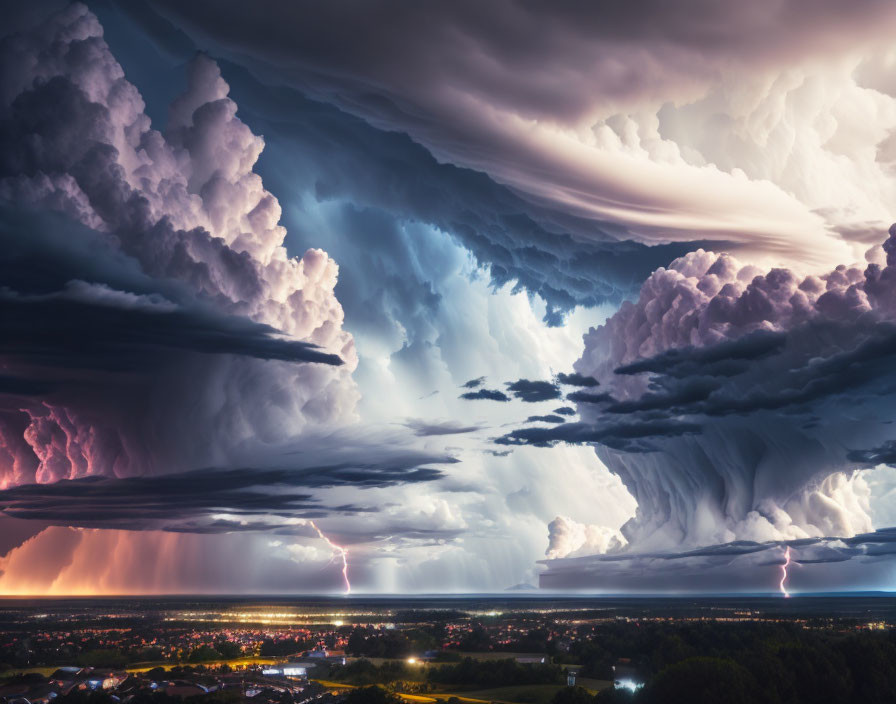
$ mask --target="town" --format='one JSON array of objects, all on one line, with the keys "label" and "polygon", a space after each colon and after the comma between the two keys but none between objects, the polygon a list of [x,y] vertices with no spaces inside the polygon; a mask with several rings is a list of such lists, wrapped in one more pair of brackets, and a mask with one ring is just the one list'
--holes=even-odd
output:
[{"label": "town", "polygon": [[[896,661],[896,609],[890,599],[877,597],[838,611],[812,600],[749,600],[598,600],[562,599],[342,601],[250,603],[237,601],[187,603],[108,600],[2,602],[0,610],[0,700],[6,704],[165,704],[175,699],[212,703],[298,704],[302,702],[447,701],[529,704],[644,701],[678,670],[689,668],[690,675],[755,679],[782,668],[802,667],[806,686],[818,686],[833,675],[824,663],[843,662],[831,691],[855,689],[865,667],[896,677],[892,663]],[[816,652],[816,662],[795,654],[809,648]]]}]

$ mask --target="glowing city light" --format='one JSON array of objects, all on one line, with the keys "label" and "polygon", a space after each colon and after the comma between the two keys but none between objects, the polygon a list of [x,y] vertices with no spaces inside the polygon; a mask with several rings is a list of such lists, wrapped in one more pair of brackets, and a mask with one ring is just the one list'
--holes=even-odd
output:
[{"label": "glowing city light", "polygon": [[616,681],[615,686],[616,689],[626,689],[632,692],[636,691],[644,686],[643,683],[637,683],[630,679],[625,679]]},{"label": "glowing city light", "polygon": [[342,562],[342,573],[345,585],[345,595],[351,594],[351,585],[348,576],[348,569],[347,558],[348,552],[347,548],[333,543],[312,520],[307,521],[314,529],[322,540],[324,540],[333,551],[341,556]]},{"label": "glowing city light", "polygon": [[789,598],[790,595],[785,586],[788,575],[787,568],[791,563],[790,548],[788,545],[785,551],[785,562],[781,566],[782,576],[779,585],[780,590],[785,598]]}]

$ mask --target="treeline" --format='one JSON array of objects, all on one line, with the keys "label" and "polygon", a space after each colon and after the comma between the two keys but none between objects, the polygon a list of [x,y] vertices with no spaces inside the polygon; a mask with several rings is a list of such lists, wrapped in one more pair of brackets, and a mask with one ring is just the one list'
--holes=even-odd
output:
[{"label": "treeline", "polygon": [[164,659],[162,649],[157,647],[147,647],[125,650],[100,647],[83,647],[65,646],[44,652],[38,647],[32,648],[30,640],[6,649],[0,648],[0,670],[7,668],[25,668],[38,665],[47,664],[56,666],[71,665],[106,667],[121,667],[134,663],[159,661]]},{"label": "treeline", "polygon": [[387,661],[378,666],[366,659],[359,659],[344,665],[331,665],[327,675],[327,679],[360,687],[371,685],[391,683],[419,678],[421,670],[417,668],[412,669],[402,661]]},{"label": "treeline", "polygon": [[348,654],[357,657],[402,658],[414,653],[419,653],[438,648],[444,635],[444,623],[429,627],[403,630],[368,627],[354,627],[347,640],[346,650]]},{"label": "treeline", "polygon": [[275,640],[271,638],[265,638],[262,642],[259,649],[259,655],[269,657],[280,657],[290,655],[314,648],[317,643],[312,639],[287,638]]},{"label": "treeline", "polygon": [[[244,652],[240,644],[228,640],[222,637],[210,645],[204,645],[178,652],[172,656],[166,655],[160,647],[148,647],[133,649],[94,648],[83,650],[61,650],[36,661],[58,666],[71,665],[94,667],[123,668],[133,664],[165,661],[197,663],[238,658],[243,656]],[[27,668],[34,657],[21,656],[11,649],[8,653],[0,653],[0,668]],[[294,647],[289,653],[297,652]]]},{"label": "treeline", "polygon": [[565,672],[558,665],[519,663],[512,659],[491,660],[487,661],[465,658],[456,663],[422,668],[409,666],[403,662],[386,662],[378,666],[365,659],[358,660],[343,666],[332,666],[328,674],[329,679],[358,686],[377,684],[390,684],[411,680],[423,680],[432,684],[477,688],[535,684],[557,684],[565,681]]},{"label": "treeline", "polygon": [[[846,633],[803,629],[793,624],[707,624],[629,626],[616,635],[628,650],[615,652],[629,654],[647,686],[633,695],[620,692],[604,693],[592,698],[584,691],[566,691],[559,695],[555,704],[604,704],[611,701],[628,701],[634,704],[697,704],[723,702],[730,704],[883,704],[896,701],[896,633],[868,631]],[[598,657],[590,665],[607,679],[603,652],[614,643],[614,635],[605,632],[605,638],[594,637],[580,648],[581,653]]]},{"label": "treeline", "polygon": [[512,659],[490,660],[475,660],[471,658],[465,658],[456,664],[450,664],[427,668],[427,677],[431,682],[449,685],[474,685],[478,687],[497,687],[530,684],[556,684],[562,682],[565,676],[563,669],[559,666],[550,664],[526,663],[519,663]]}]

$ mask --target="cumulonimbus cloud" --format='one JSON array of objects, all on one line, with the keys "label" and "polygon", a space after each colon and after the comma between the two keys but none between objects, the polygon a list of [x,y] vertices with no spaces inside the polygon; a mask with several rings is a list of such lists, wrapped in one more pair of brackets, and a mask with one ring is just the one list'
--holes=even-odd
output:
[{"label": "cumulonimbus cloud", "polygon": [[593,329],[585,336],[585,350],[575,369],[600,381],[601,393],[577,392],[579,422],[516,429],[499,440],[506,444],[592,443],[600,459],[621,478],[638,503],[637,515],[622,528],[631,554],[721,544],[737,540],[768,541],[851,536],[871,531],[869,489],[858,470],[891,459],[893,365],[896,352],[896,231],[894,227],[882,247],[871,249],[867,266],[840,266],[821,276],[800,276],[781,268],[762,273],[724,254],[696,251],[655,272],[644,284],[638,301],[627,303],[602,326]]},{"label": "cumulonimbus cloud", "polygon": [[[3,487],[97,475],[125,477],[227,464],[229,451],[250,438],[275,445],[311,426],[352,420],[358,393],[350,375],[357,363],[351,337],[342,329],[342,310],[333,292],[338,269],[322,250],[309,250],[301,259],[287,256],[279,205],[252,169],[264,144],[239,118],[215,63],[200,55],[190,65],[187,89],[172,105],[165,135],[152,128],[141,98],[109,51],[95,16],[76,3],[27,33],[4,38],[0,50],[9,70],[0,101],[0,198],[4,203],[2,234],[9,256],[2,265],[2,308],[9,332],[1,349],[9,381],[2,400],[0,482]],[[60,213],[60,220],[33,214],[28,209]],[[29,379],[45,379],[47,388],[26,387]]]}]

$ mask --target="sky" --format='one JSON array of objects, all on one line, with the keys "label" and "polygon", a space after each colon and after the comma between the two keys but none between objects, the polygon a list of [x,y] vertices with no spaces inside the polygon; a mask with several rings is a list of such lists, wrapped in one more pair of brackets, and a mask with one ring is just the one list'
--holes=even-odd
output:
[{"label": "sky", "polygon": [[777,592],[789,547],[788,592],[892,590],[896,583],[896,233],[891,205],[896,200],[896,6],[880,1],[763,0],[739,5],[692,0],[681,3],[373,2],[102,0],[85,4],[43,0],[11,10],[0,40],[0,448],[0,595],[139,594],[476,593],[527,590],[623,593]]}]

